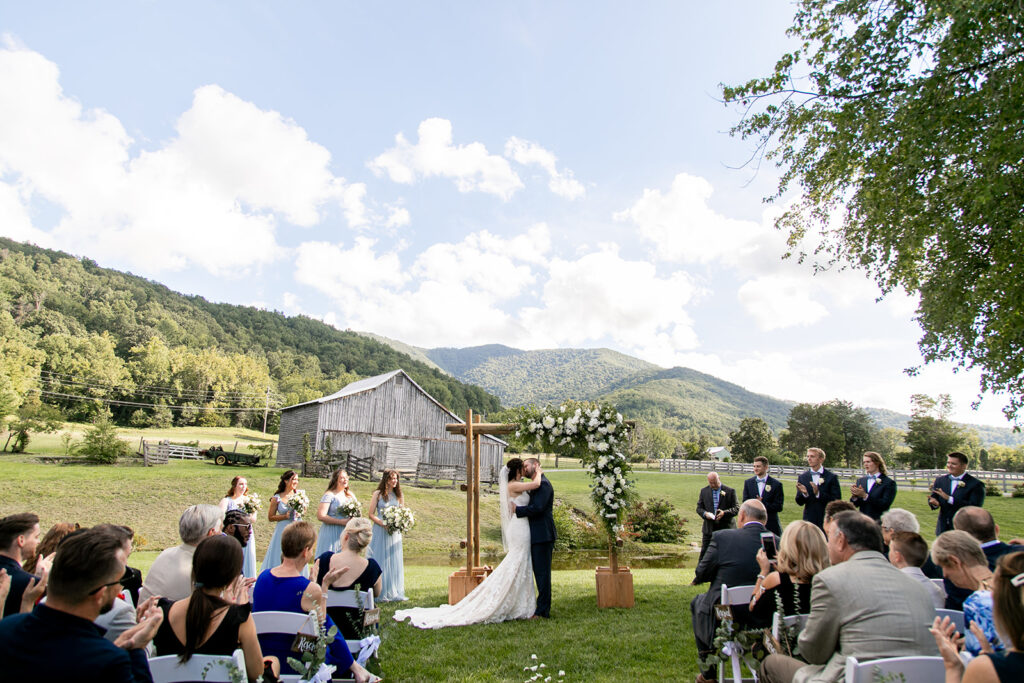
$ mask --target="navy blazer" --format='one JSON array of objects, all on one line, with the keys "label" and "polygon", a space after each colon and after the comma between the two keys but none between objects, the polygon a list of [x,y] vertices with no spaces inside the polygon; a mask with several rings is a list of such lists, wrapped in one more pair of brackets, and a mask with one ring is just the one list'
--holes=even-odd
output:
[{"label": "navy blazer", "polygon": [[[889,510],[897,493],[897,486],[894,480],[883,474],[868,493],[867,499],[856,496],[850,497],[850,502],[861,512],[878,521],[883,513]],[[857,480],[857,485],[866,490],[868,477],[864,476]]]},{"label": "navy blazer", "polygon": [[824,522],[825,508],[829,502],[842,498],[841,488],[837,476],[828,469],[823,468],[821,482],[819,486],[819,494],[816,498],[813,493],[811,472],[809,468],[798,476],[798,483],[804,485],[808,491],[808,495],[804,496],[798,488],[795,501],[798,505],[804,506],[803,519],[822,528]]},{"label": "navy blazer", "polygon": [[530,502],[524,506],[517,506],[515,512],[517,517],[528,517],[531,535],[531,544],[552,543],[556,540],[556,533],[553,518],[553,488],[546,476],[542,474],[540,487],[530,493]]},{"label": "navy blazer", "polygon": [[40,604],[30,613],[14,615],[0,620],[0,677],[6,681],[27,681],[52,680],[105,683],[153,683],[144,649],[124,650],[103,637],[104,630],[86,619]]},{"label": "navy blazer", "polygon": [[[934,494],[929,493],[929,506],[939,511],[936,527],[936,536],[953,528],[952,519],[956,512],[965,506],[984,506],[985,488],[982,482],[968,473],[965,473],[961,482],[953,494],[953,501],[949,502]],[[931,488],[940,490],[946,493],[950,493],[951,477],[948,473],[936,478]]]},{"label": "navy blazer", "polygon": [[0,555],[0,569],[5,569],[7,574],[11,577],[10,589],[5,603],[0,605],[0,616],[6,615],[11,616],[19,613],[21,608],[21,601],[25,590],[29,584],[36,576],[24,570],[17,561],[9,557]]},{"label": "navy blazer", "polygon": [[[782,531],[777,515],[783,510],[784,502],[784,492],[782,482],[770,476],[766,477],[765,493],[761,498],[769,516],[766,524],[767,529],[780,536]],[[758,499],[757,477],[755,476],[745,480],[741,500]]]}]

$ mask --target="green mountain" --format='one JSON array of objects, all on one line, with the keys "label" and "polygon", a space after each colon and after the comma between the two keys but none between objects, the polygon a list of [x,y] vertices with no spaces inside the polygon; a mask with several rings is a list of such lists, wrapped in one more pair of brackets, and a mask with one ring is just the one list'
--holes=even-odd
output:
[{"label": "green mountain", "polygon": [[429,394],[457,413],[470,407],[481,413],[500,409],[499,398],[446,374],[424,359],[419,360],[372,339],[350,331],[340,331],[312,318],[208,301],[199,296],[183,296],[158,283],[97,265],[95,261],[0,238],[0,394],[4,410],[39,395],[73,419],[89,419],[107,407],[117,422],[136,424],[191,424],[255,426],[262,423],[264,406],[280,407],[320,397],[356,379],[403,367]]}]

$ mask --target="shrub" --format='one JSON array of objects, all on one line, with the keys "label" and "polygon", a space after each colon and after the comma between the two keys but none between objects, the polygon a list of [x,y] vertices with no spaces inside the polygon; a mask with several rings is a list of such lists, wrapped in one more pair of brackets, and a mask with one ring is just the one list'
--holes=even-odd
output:
[{"label": "shrub", "polygon": [[602,530],[582,511],[556,499],[553,508],[553,519],[555,524],[556,534],[555,549],[560,550],[568,550],[590,548],[603,548],[607,546],[607,540]]},{"label": "shrub", "polygon": [[994,482],[988,481],[984,481],[986,496],[1002,497],[1002,490],[999,485]]},{"label": "shrub", "polygon": [[627,512],[626,524],[637,540],[643,542],[680,542],[685,536],[682,519],[674,511],[674,506],[665,499],[653,498],[646,502],[638,501],[631,506]]},{"label": "shrub", "polygon": [[1014,486],[1012,494],[1012,498],[1024,498],[1024,483],[1019,483]]},{"label": "shrub", "polygon": [[131,451],[129,444],[118,437],[116,427],[108,419],[99,419],[94,426],[83,438],[79,451],[88,461],[101,464],[111,464],[116,462],[118,458],[129,455]]}]

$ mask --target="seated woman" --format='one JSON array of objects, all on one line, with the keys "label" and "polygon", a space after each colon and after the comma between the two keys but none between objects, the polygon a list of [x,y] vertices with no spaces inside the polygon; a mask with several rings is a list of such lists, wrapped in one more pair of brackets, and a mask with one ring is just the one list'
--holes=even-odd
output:
[{"label": "seated woman", "polygon": [[[340,540],[341,549],[338,553],[326,552],[318,557],[319,574],[317,578],[320,583],[330,590],[340,591],[356,589],[364,591],[372,589],[374,596],[378,596],[382,588],[382,569],[374,559],[365,559],[361,554],[370,542],[372,535],[372,522],[363,516],[349,520]],[[360,639],[364,636],[358,608],[329,607],[327,612],[346,639]],[[338,572],[339,578],[332,582],[324,582],[328,572]]]},{"label": "seated woman", "polygon": [[749,607],[751,612],[750,621],[754,626],[769,626],[777,609],[776,593],[780,596],[785,616],[810,613],[811,584],[814,576],[830,565],[826,538],[821,529],[810,522],[798,520],[792,522],[785,528],[781,537],[777,559],[777,569],[773,571],[770,562],[763,549],[759,550],[756,557],[760,570]]},{"label": "seated woman", "polygon": [[[281,535],[281,565],[261,572],[255,584],[253,596],[253,609],[258,612],[276,611],[307,613],[315,607],[323,619],[325,615],[325,604],[322,587],[301,575],[313,555],[316,537],[313,527],[306,522],[298,521],[286,526]],[[328,647],[325,663],[334,665],[338,671],[350,671],[358,683],[374,680],[374,676],[353,660],[345,640],[340,633]],[[285,674],[296,673],[287,665],[287,657],[301,658],[291,650],[295,636],[286,634],[263,634],[258,637],[265,652],[279,659]],[[327,573],[326,578],[332,581],[342,572]],[[325,626],[328,630],[333,624],[328,616]]]},{"label": "seated woman", "polygon": [[945,577],[957,587],[971,591],[963,604],[965,623],[970,626],[974,621],[979,628],[969,628],[965,635],[964,648],[974,656],[993,650],[999,654],[1004,654],[1005,648],[999,637],[994,623],[991,585],[993,574],[989,568],[987,559],[978,541],[965,531],[953,530],[940,534],[932,544],[931,554],[935,563],[941,567]]},{"label": "seated woman", "polygon": [[195,654],[230,656],[239,646],[243,650],[246,668],[251,682],[262,674],[265,680],[275,680],[279,670],[276,660],[265,660],[258,639],[241,570],[243,559],[241,547],[235,539],[224,535],[206,537],[197,545],[193,558],[192,578],[194,587],[190,597],[174,602],[163,598],[158,603],[165,614],[154,641],[159,656],[171,654],[180,655],[180,661],[186,662]]}]

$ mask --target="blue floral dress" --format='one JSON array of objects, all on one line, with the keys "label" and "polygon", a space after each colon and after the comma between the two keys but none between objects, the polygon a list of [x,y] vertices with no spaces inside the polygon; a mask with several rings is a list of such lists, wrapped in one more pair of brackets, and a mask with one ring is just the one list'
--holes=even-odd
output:
[{"label": "blue floral dress", "polygon": [[[256,543],[255,534],[255,525],[253,524],[250,530],[250,536],[248,542],[243,549],[243,560],[242,575],[247,578],[256,578],[256,554],[255,549]],[[242,510],[242,505],[231,498],[225,498],[227,505],[226,512],[237,509]]]},{"label": "blue floral dress", "polygon": [[278,497],[277,502],[277,508],[275,514],[279,515],[288,514],[288,518],[277,522],[269,545],[267,553],[262,563],[260,572],[273,568],[281,564],[282,557],[281,544],[281,538],[284,530],[290,523],[296,519],[296,512]]},{"label": "blue floral dress", "polygon": [[[965,625],[969,626],[972,621],[976,622],[981,628],[997,654],[1005,654],[1005,646],[1001,641],[995,628],[992,595],[991,591],[985,590],[978,590],[971,594],[964,602],[963,608],[965,621]],[[968,627],[965,634],[964,648],[974,656],[978,656],[981,651],[981,644]]]},{"label": "blue floral dress", "polygon": [[[320,528],[315,556],[319,556],[325,552],[339,552],[341,537],[346,527],[342,525],[324,523]],[[320,498],[320,503],[331,503],[326,514],[332,518],[343,519],[344,515],[340,510],[341,506],[356,499],[354,495],[346,496],[344,492],[336,494],[329,491]]]},{"label": "blue floral dress", "polygon": [[[382,526],[373,524],[372,536],[366,556],[375,560],[382,570],[382,589],[377,601],[382,602],[408,600],[404,593],[404,565],[402,543],[402,534],[398,532],[391,534]],[[375,513],[377,517],[383,518],[383,512],[385,508],[400,505],[398,500],[393,491],[385,501],[382,497],[378,497]]]}]

